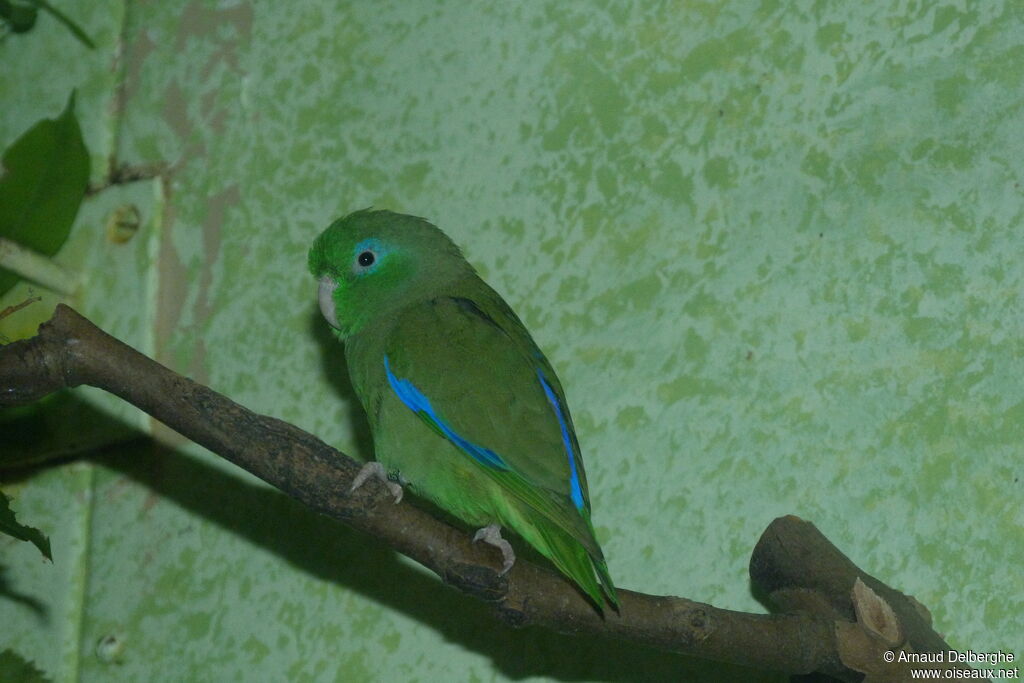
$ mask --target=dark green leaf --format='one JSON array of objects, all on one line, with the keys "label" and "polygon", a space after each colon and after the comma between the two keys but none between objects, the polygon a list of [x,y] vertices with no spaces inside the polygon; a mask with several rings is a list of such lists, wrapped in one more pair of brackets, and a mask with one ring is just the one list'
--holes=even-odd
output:
[{"label": "dark green leaf", "polygon": [[50,683],[51,679],[47,677],[29,661],[9,649],[0,651],[0,679],[6,683]]},{"label": "dark green leaf", "polygon": [[16,539],[33,543],[45,557],[52,562],[52,557],[49,539],[37,529],[20,524],[16,519],[13,511],[10,507],[10,499],[0,491],[0,532],[11,536]]},{"label": "dark green leaf", "polygon": [[36,7],[12,3],[7,0],[0,0],[0,17],[9,24],[13,33],[21,33],[26,32],[32,28],[35,24],[38,13]]},{"label": "dark green leaf", "polygon": [[[74,110],[73,92],[64,111],[58,118],[39,121],[12,144],[2,156],[3,174],[0,178],[0,235],[46,256],[53,256],[65,242],[85,193],[89,176],[89,157]],[[18,281],[18,277],[12,273],[0,268],[0,295]]]}]

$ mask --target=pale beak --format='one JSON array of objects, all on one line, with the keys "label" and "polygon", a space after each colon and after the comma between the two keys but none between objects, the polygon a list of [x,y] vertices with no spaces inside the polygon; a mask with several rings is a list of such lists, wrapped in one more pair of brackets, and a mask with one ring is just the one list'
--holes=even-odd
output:
[{"label": "pale beak", "polygon": [[338,284],[326,275],[319,280],[318,298],[320,310],[326,321],[335,329],[339,329],[339,325],[336,316],[336,305],[333,299],[333,294]]}]

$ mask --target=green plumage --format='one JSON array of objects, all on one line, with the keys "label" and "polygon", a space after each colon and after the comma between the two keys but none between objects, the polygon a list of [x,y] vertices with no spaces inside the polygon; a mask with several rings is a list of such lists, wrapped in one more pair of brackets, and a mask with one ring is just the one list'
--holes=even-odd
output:
[{"label": "green plumage", "polygon": [[498,525],[513,530],[551,561],[601,607],[606,599],[617,606],[615,589],[593,531],[585,473],[562,388],[554,372],[514,312],[473,270],[454,243],[426,220],[390,212],[364,210],[335,221],[316,241],[309,255],[310,269],[320,282],[320,305],[325,317],[343,340],[352,384],[369,418],[377,460],[411,489],[472,526]]}]

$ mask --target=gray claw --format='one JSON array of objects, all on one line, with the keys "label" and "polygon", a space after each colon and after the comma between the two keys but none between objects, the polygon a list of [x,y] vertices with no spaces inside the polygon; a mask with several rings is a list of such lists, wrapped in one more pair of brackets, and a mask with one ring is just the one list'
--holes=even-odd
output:
[{"label": "gray claw", "polygon": [[393,497],[396,504],[402,500],[404,493],[403,488],[397,483],[390,480],[382,464],[376,461],[372,461],[363,465],[353,480],[349,493],[353,492],[362,486],[366,481],[372,477],[380,480],[385,486]]},{"label": "gray claw", "polygon": [[515,555],[511,544],[501,536],[500,530],[500,526],[496,524],[492,524],[478,530],[473,537],[474,542],[483,541],[488,544],[496,547],[501,551],[503,559],[503,565],[499,575],[504,575],[511,569],[515,561]]}]

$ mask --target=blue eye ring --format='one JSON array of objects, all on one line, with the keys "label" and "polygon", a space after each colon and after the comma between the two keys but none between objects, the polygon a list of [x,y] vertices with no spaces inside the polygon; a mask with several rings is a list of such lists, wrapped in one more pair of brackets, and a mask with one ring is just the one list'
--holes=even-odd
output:
[{"label": "blue eye ring", "polygon": [[387,247],[378,240],[374,238],[361,240],[354,248],[353,253],[352,270],[355,275],[360,276],[373,271],[378,267],[388,251]]}]

